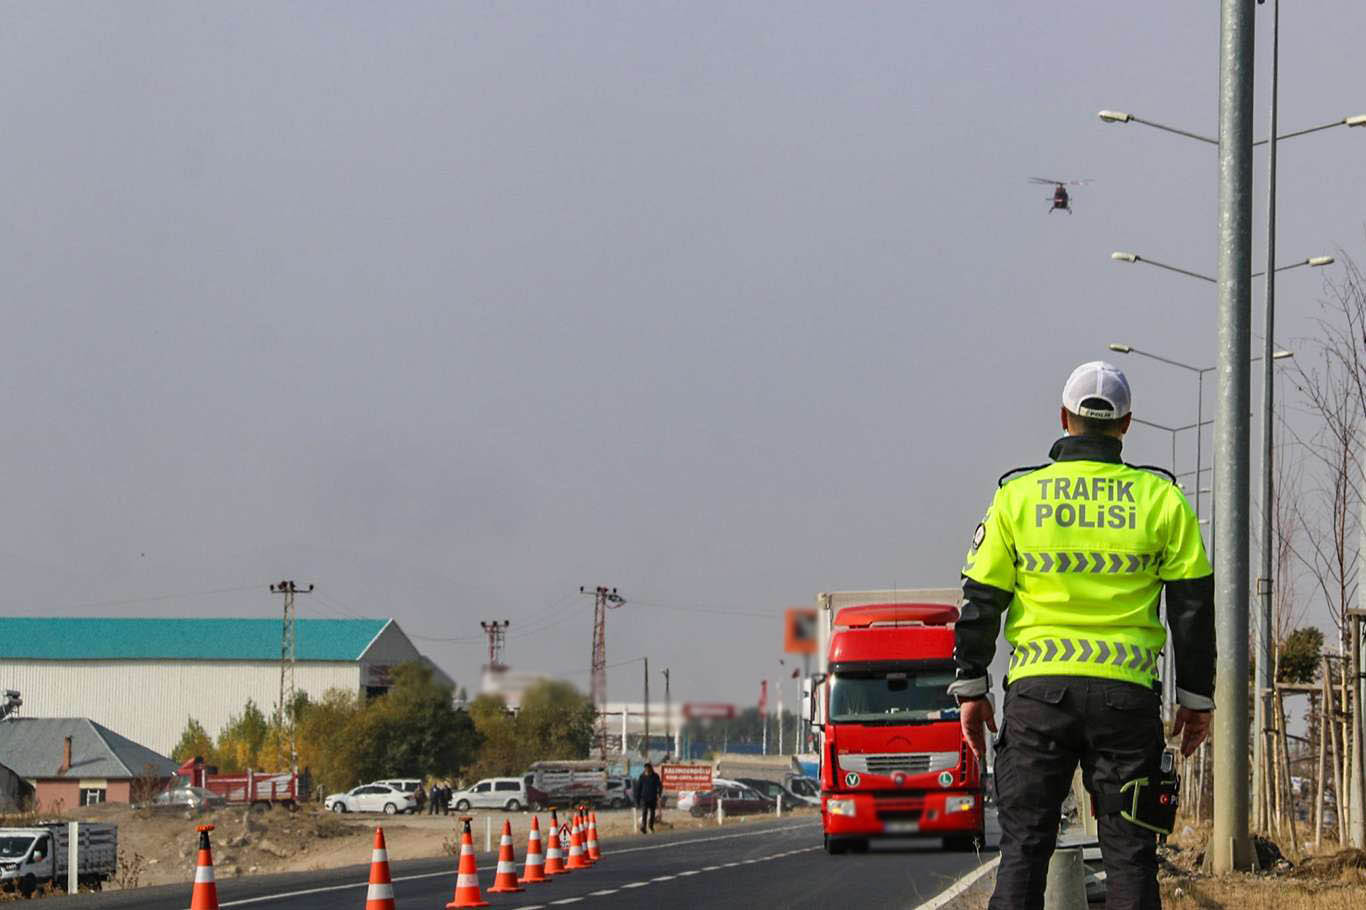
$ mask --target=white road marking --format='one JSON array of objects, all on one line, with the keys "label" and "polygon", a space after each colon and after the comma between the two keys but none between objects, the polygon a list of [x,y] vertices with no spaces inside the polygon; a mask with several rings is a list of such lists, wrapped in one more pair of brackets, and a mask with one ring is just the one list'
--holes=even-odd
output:
[{"label": "white road marking", "polygon": [[686,870],[679,873],[678,874],[679,877],[684,877],[699,874],[701,870]]},{"label": "white road marking", "polygon": [[646,886],[651,883],[647,881],[630,883],[629,883],[622,886],[623,889],[637,888]]},{"label": "white road marking", "polygon": [[550,902],[553,905],[562,905],[576,903],[584,899],[581,897],[571,897],[567,898],[561,899]]},{"label": "white road marking", "polygon": [[660,882],[671,881],[677,877],[674,875],[664,875],[666,876],[661,876],[651,879],[652,882]]},{"label": "white road marking", "polygon": [[948,888],[935,897],[919,905],[913,910],[938,910],[963,893],[980,879],[999,865],[1000,856],[996,855],[993,859],[971,871],[959,879]]},{"label": "white road marking", "polygon": [[717,865],[704,866],[700,871],[703,872],[715,871],[721,868],[721,866]]},{"label": "white road marking", "polygon": [[590,892],[590,896],[606,896],[617,893],[619,889],[602,889],[594,892]]}]

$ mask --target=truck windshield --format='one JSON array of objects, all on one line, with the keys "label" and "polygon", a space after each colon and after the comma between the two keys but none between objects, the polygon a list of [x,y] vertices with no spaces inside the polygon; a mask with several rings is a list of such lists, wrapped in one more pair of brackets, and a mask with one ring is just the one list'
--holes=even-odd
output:
[{"label": "truck windshield", "polygon": [[945,691],[955,676],[951,667],[922,668],[903,671],[870,673],[844,672],[834,675],[829,698],[831,720],[835,722],[892,723],[933,719],[937,712],[956,708],[955,699]]},{"label": "truck windshield", "polygon": [[12,859],[26,856],[30,847],[35,840],[32,836],[17,837],[13,836],[0,837],[0,858],[7,858]]}]

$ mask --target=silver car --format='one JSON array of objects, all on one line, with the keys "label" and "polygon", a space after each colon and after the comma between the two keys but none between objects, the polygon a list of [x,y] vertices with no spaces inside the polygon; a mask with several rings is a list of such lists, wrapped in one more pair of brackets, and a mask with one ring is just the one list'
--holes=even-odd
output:
[{"label": "silver car", "polygon": [[471,808],[500,808],[510,812],[519,811],[529,804],[524,781],[520,778],[508,777],[484,779],[464,790],[452,792],[450,805],[458,811],[464,812]]}]

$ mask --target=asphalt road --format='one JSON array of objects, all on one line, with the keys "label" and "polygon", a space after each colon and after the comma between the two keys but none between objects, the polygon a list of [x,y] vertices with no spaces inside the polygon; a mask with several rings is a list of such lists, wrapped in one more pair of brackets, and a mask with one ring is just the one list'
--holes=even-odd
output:
[{"label": "asphalt road", "polygon": [[[741,822],[711,830],[603,844],[604,859],[591,869],[578,871],[516,894],[489,895],[495,857],[479,855],[480,883],[492,907],[526,910],[564,906],[666,910],[700,907],[752,910],[756,907],[826,908],[844,905],[865,908],[914,908],[992,856],[944,852],[937,840],[875,843],[868,854],[828,856],[823,852],[819,820],[804,818]],[[275,910],[333,910],[364,907],[368,868],[363,866],[323,872],[228,879],[217,883],[220,905]],[[452,899],[455,877],[454,858],[395,862],[391,867],[398,910],[441,909]],[[176,885],[119,893],[52,898],[37,905],[47,910],[75,907],[186,910],[190,886]]]}]

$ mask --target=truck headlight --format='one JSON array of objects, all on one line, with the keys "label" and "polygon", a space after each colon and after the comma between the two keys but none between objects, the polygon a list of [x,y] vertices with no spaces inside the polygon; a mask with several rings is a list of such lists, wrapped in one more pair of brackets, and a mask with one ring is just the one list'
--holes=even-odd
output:
[{"label": "truck headlight", "polygon": [[852,817],[856,815],[855,800],[851,799],[828,799],[826,802],[826,809],[831,815]]},{"label": "truck headlight", "polygon": [[945,814],[964,811],[969,811],[973,809],[975,805],[975,797],[969,796],[947,797],[945,804]]}]

